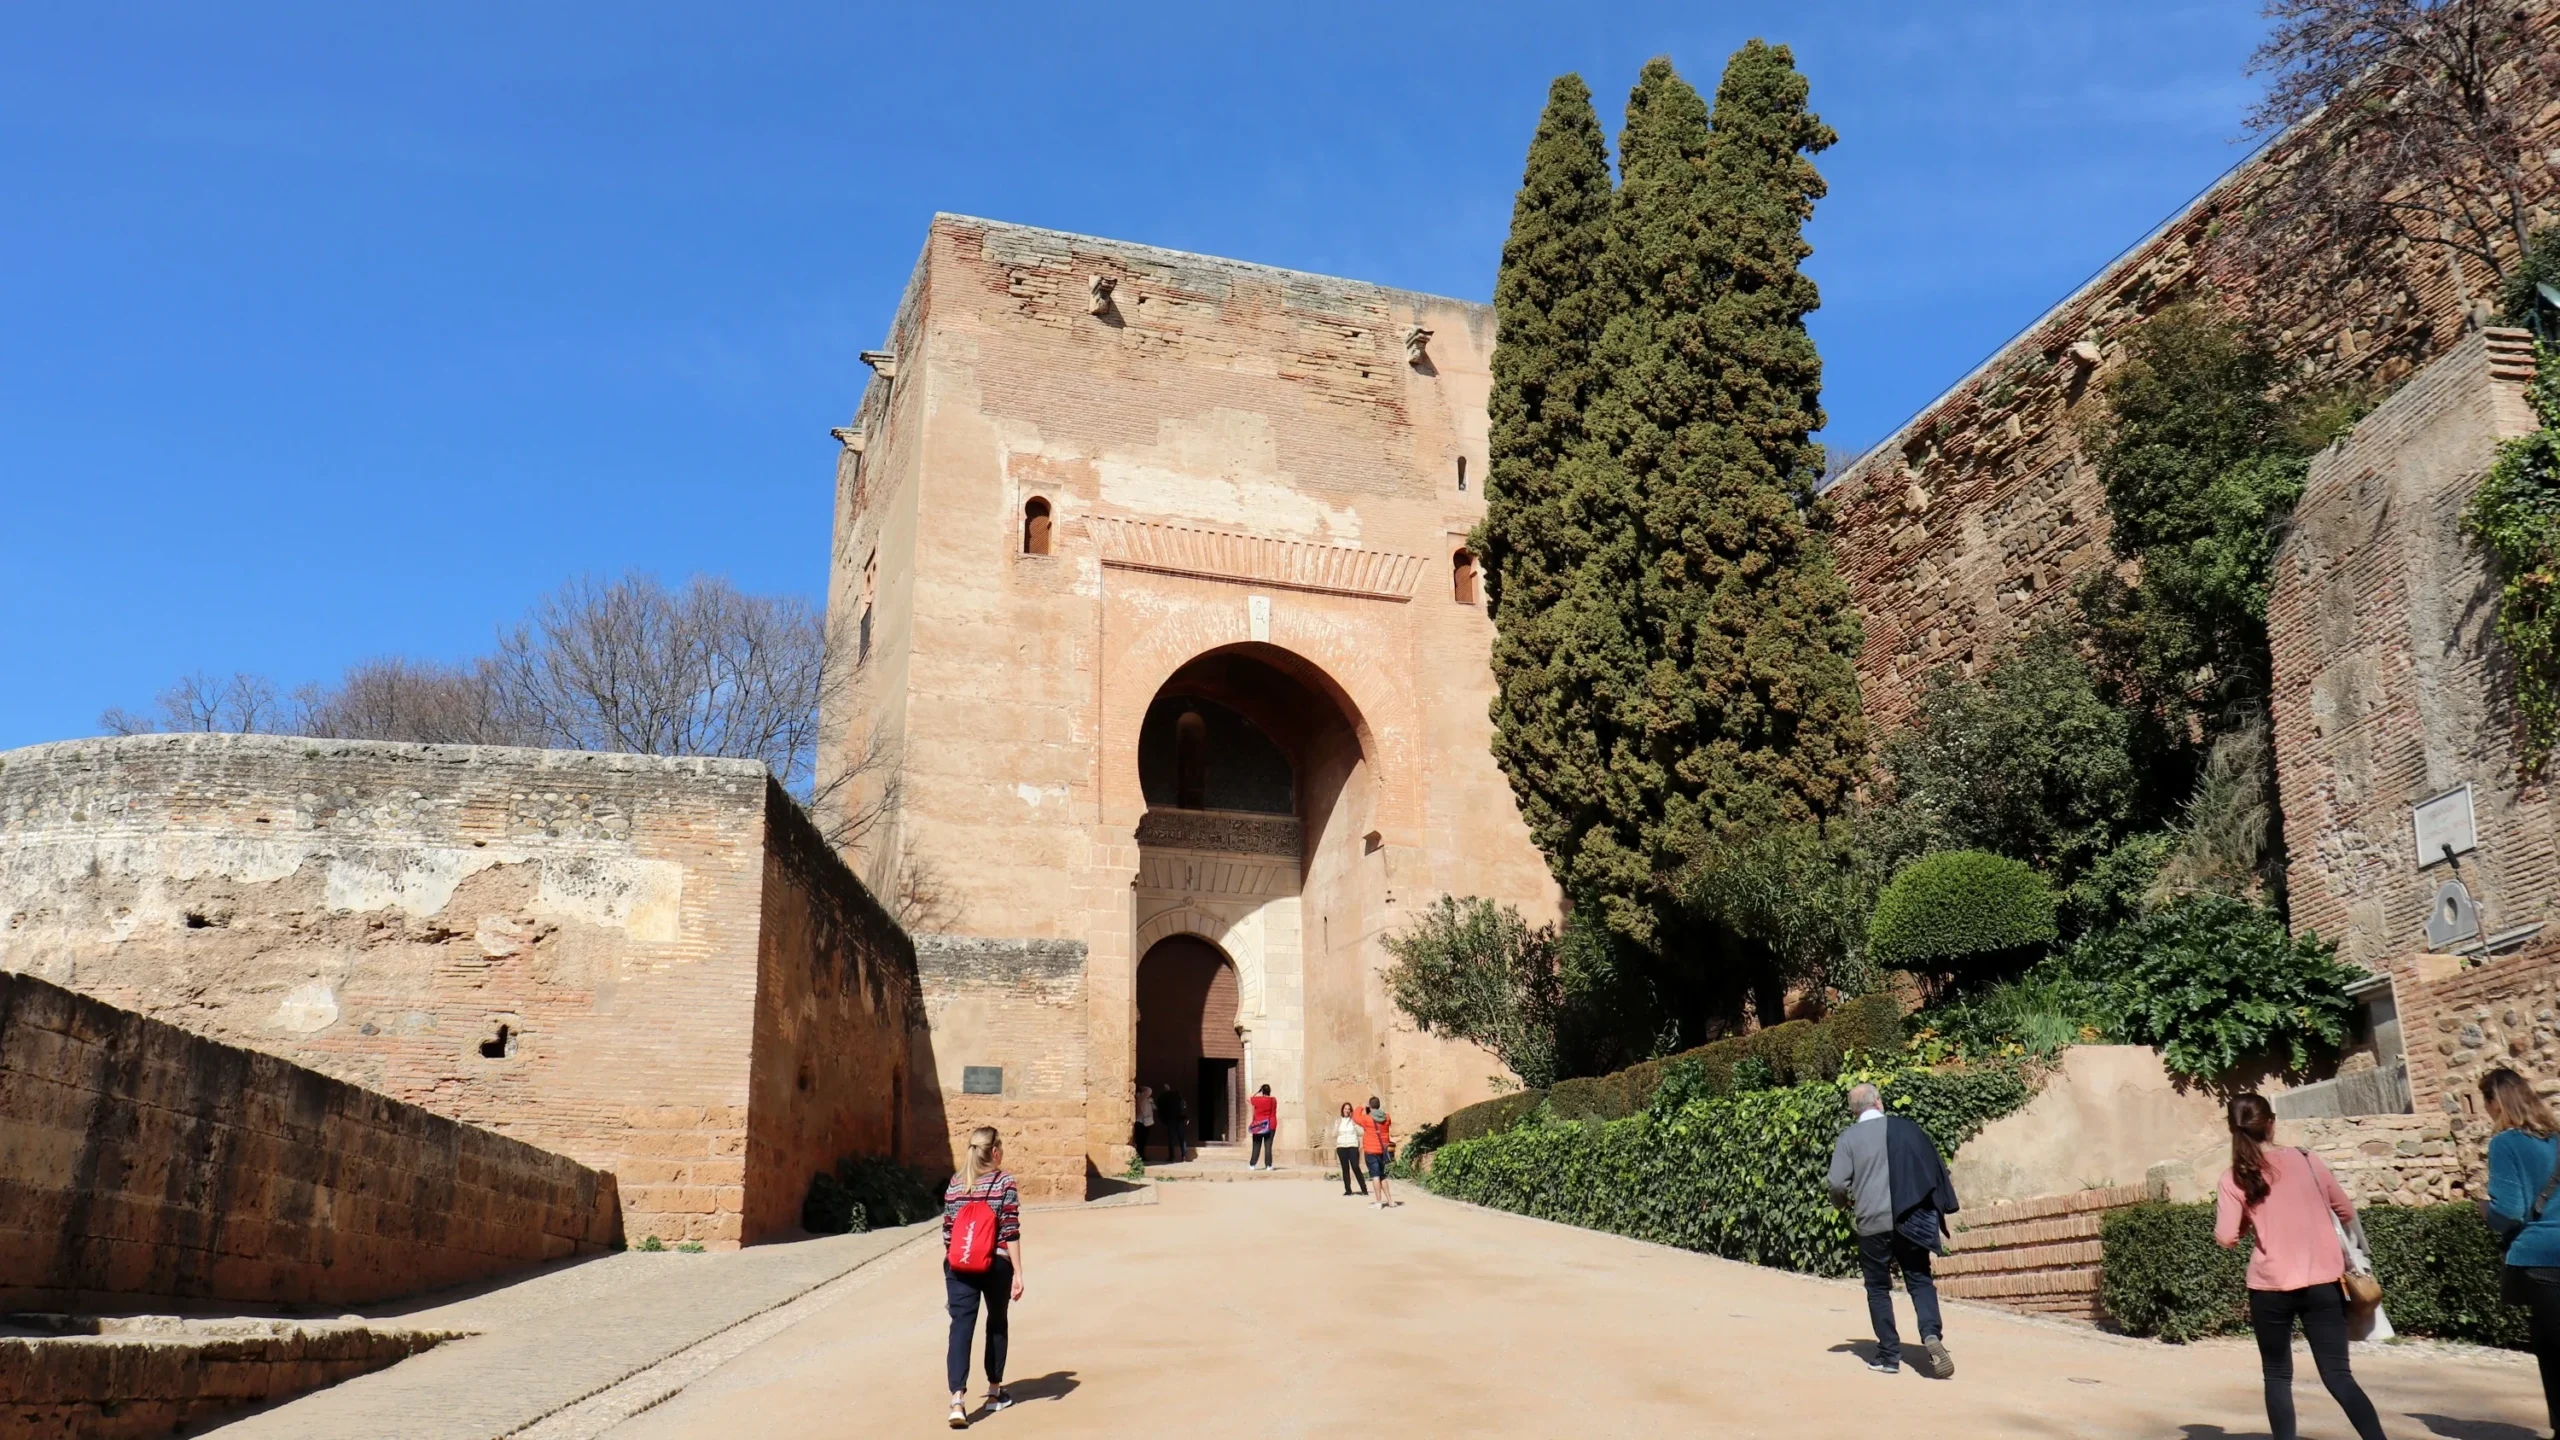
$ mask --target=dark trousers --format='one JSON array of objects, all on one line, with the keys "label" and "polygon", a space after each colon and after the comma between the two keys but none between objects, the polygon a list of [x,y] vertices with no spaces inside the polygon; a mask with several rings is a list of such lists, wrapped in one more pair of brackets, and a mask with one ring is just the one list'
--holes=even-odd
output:
[{"label": "dark trousers", "polygon": [[1358,1193],[1365,1195],[1368,1191],[1365,1176],[1361,1170],[1361,1151],[1356,1147],[1336,1147],[1336,1154],[1341,1167],[1343,1182],[1343,1194],[1352,1194],[1354,1182],[1358,1183]]},{"label": "dark trousers", "polygon": [[2262,1360],[2266,1408],[2274,1440],[2294,1440],[2298,1433],[2292,1397],[2292,1334],[2297,1317],[2323,1383],[2362,1440],[2386,1440],[2375,1407],[2351,1375],[2343,1292],[2337,1282],[2286,1291],[2249,1290],[2250,1318]]},{"label": "dark trousers", "polygon": [[1165,1117],[1162,1121],[1167,1136],[1167,1154],[1169,1162],[1179,1162],[1184,1158],[1187,1148],[1184,1119],[1176,1117]]},{"label": "dark trousers", "polygon": [[1871,1322],[1878,1344],[1878,1360],[1898,1365],[1902,1347],[1892,1305],[1891,1275],[1898,1264],[1910,1295],[1922,1342],[1943,1337],[1942,1318],[1930,1266],[1930,1252],[1894,1231],[1882,1234],[1858,1236],[1859,1257],[1867,1295]]},{"label": "dark trousers", "polygon": [[1251,1135],[1251,1147],[1249,1153],[1249,1166],[1258,1163],[1269,1165],[1272,1161],[1274,1135],[1271,1131]]},{"label": "dark trousers", "polygon": [[2521,1278],[2528,1308],[2530,1342],[2538,1363],[2549,1415],[2554,1429],[2560,1431],[2560,1268],[2526,1267]]},{"label": "dark trousers", "polygon": [[959,1273],[944,1265],[947,1306],[950,1322],[947,1368],[948,1389],[956,1394],[966,1389],[971,1346],[982,1299],[986,1309],[985,1371],[991,1387],[1001,1387],[1009,1340],[1008,1311],[1013,1270],[1009,1260],[1001,1254],[992,1257],[988,1270],[975,1274]]}]

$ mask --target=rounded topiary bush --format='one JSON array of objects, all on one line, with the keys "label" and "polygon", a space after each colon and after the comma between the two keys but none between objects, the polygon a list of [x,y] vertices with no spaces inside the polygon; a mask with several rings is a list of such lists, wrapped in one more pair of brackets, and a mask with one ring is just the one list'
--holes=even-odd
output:
[{"label": "rounded topiary bush", "polygon": [[1980,851],[1950,851],[1928,855],[1903,867],[1879,893],[1869,926],[1869,959],[1887,967],[1940,972],[1957,971],[1981,956],[2020,952],[2057,938],[2055,891],[2042,875],[2024,863]]}]

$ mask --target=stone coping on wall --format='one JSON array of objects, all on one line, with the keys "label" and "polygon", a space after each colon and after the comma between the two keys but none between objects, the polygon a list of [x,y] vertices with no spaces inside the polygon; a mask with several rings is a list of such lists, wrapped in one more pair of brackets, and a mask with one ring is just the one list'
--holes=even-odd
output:
[{"label": "stone coping on wall", "polygon": [[377,1322],[258,1320],[191,1320],[162,1316],[86,1320],[58,1316],[73,1333],[0,1335],[0,1440],[132,1440],[186,1433],[190,1425],[308,1393],[388,1366],[462,1335],[460,1331],[411,1328]]}]

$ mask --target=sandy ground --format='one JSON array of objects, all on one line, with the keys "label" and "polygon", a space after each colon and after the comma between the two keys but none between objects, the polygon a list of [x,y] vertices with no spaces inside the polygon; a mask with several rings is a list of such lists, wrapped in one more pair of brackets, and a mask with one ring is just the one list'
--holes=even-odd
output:
[{"label": "sandy ground", "polygon": [[[1023,1403],[972,1428],[990,1436],[1445,1436],[2126,1437],[2221,1440],[2266,1436],[2254,1350],[2243,1340],[2174,1347],[1952,1304],[1947,1333],[1959,1367],[1952,1381],[1869,1373],[1864,1298],[1854,1284],[1788,1275],[1412,1195],[1405,1207],[1381,1212],[1318,1182],[1162,1185],[1159,1205],[1027,1216],[1027,1298],[1014,1308],[1009,1381]],[[947,1433],[939,1251],[922,1244],[887,1259],[873,1284],[743,1354],[672,1400],[611,1432],[615,1440],[886,1436]],[[2358,1347],[2354,1365],[2394,1437],[2529,1440],[2545,1435],[2540,1392],[2529,1358],[2427,1345]],[[2308,1440],[2351,1435],[2298,1345],[2296,1399]]]}]

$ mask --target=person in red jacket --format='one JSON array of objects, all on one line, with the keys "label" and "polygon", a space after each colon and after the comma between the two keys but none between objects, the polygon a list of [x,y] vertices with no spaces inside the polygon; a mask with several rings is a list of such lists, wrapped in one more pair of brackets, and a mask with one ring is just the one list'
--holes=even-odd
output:
[{"label": "person in red jacket", "polygon": [[1268,1084],[1263,1084],[1250,1099],[1249,1131],[1251,1138],[1248,1169],[1258,1161],[1265,1170],[1273,1169],[1272,1157],[1276,1130],[1276,1101]]},{"label": "person in red jacket", "polygon": [[1378,1096],[1369,1097],[1367,1108],[1355,1118],[1361,1129],[1363,1156],[1368,1175],[1375,1183],[1376,1193],[1372,1208],[1388,1208],[1400,1203],[1392,1201],[1387,1169],[1393,1150],[1391,1118],[1383,1108]]}]

